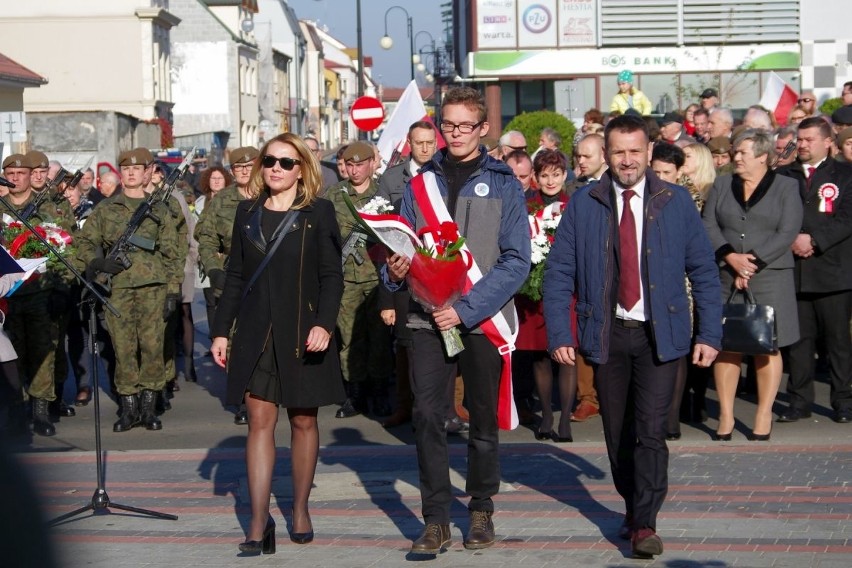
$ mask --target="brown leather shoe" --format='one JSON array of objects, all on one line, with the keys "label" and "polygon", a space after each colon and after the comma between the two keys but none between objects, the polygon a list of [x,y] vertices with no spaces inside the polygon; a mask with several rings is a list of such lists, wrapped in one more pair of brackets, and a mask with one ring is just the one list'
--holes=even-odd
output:
[{"label": "brown leather shoe", "polygon": [[470,511],[470,524],[469,529],[464,541],[464,547],[468,549],[480,549],[487,548],[493,545],[495,541],[495,535],[491,512],[481,511]]},{"label": "brown leather shoe", "polygon": [[656,555],[662,554],[663,550],[663,544],[660,538],[653,529],[647,527],[634,531],[632,537],[632,547],[634,558],[650,558]]},{"label": "brown leather shoe", "polygon": [[599,416],[599,409],[590,403],[585,402],[581,402],[571,416],[571,420],[575,422],[581,422],[595,416]]},{"label": "brown leather shoe", "polygon": [[427,523],[419,538],[413,542],[410,552],[413,554],[436,555],[441,552],[450,545],[452,541],[450,532],[450,528],[448,524],[441,525],[434,523]]}]

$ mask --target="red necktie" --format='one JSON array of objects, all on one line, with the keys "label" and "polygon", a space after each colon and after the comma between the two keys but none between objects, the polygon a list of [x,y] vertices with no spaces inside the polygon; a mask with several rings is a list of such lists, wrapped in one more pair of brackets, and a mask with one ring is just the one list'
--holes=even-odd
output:
[{"label": "red necktie", "polygon": [[640,282],[638,260],[638,250],[635,219],[630,206],[630,199],[637,194],[632,190],[626,190],[622,193],[623,201],[623,209],[619,227],[620,251],[620,267],[618,301],[623,308],[628,311],[632,309],[640,299]]},{"label": "red necktie", "polygon": [[806,166],[807,175],[806,182],[807,187],[810,188],[812,177],[814,173],[816,168],[813,166],[810,165]]}]

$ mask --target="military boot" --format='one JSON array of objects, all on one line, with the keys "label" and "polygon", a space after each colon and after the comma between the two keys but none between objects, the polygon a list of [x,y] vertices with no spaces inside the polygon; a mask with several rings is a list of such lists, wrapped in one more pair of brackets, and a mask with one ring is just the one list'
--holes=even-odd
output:
[{"label": "military boot", "polygon": [[123,432],[131,430],[135,426],[140,424],[139,403],[138,395],[135,394],[131,395],[120,395],[120,404],[121,408],[119,420],[115,423],[113,428],[114,432]]},{"label": "military boot", "polygon": [[141,413],[141,423],[149,430],[162,430],[162,423],[157,415],[155,406],[159,393],[153,390],[146,389],[142,391],[140,399]]},{"label": "military boot", "polygon": [[53,436],[56,432],[55,428],[50,420],[48,408],[49,404],[48,400],[37,398],[32,398],[33,433],[43,436]]}]

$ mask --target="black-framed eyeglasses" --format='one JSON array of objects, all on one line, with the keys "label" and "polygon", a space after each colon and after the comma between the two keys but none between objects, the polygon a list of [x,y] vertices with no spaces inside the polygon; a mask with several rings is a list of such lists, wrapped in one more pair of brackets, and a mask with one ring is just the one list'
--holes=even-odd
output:
[{"label": "black-framed eyeglasses", "polygon": [[285,157],[277,158],[271,155],[266,155],[262,157],[261,163],[264,168],[273,168],[277,162],[282,169],[289,171],[293,169],[296,164],[301,164],[301,160]]},{"label": "black-framed eyeglasses", "polygon": [[799,98],[797,102],[800,103],[807,103],[814,102],[814,99],[812,98]]},{"label": "black-framed eyeglasses", "polygon": [[457,124],[449,122],[441,122],[440,127],[441,131],[448,134],[452,134],[457,129],[462,134],[471,134],[474,130],[482,125],[485,121],[481,121],[476,123],[465,123]]},{"label": "black-framed eyeglasses", "polygon": [[238,164],[233,164],[231,165],[231,169],[235,171],[237,170],[244,171],[249,170],[253,167],[251,163],[240,163]]}]

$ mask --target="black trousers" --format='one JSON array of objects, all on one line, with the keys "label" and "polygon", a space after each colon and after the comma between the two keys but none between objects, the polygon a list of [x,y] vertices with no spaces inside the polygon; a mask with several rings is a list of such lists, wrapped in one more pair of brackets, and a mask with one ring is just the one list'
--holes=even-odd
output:
[{"label": "black trousers", "polygon": [[679,360],[662,363],[655,358],[651,335],[647,325],[639,328],[624,328],[616,322],[613,329],[607,363],[595,366],[594,382],[598,394],[606,444],[615,486],[625,501],[627,515],[632,517],[635,530],[646,527],[656,529],[656,518],[667,495],[669,454],[665,439],[667,415],[672,398]]},{"label": "black trousers", "polygon": [[835,410],[852,410],[852,337],[850,337],[850,316],[852,316],[852,290],[830,294],[797,294],[797,305],[801,339],[789,348],[789,378],[787,388],[790,398],[790,407],[809,412],[815,400],[814,387],[816,341],[819,336],[823,336],[829,363],[831,392],[830,397],[831,406]]},{"label": "black trousers", "polygon": [[445,421],[452,406],[452,389],[447,386],[455,381],[457,365],[463,378],[470,421],[466,491],[470,496],[469,510],[493,511],[492,497],[498,492],[500,480],[499,447],[497,419],[497,400],[502,360],[497,350],[484,335],[463,335],[464,351],[452,359],[446,357],[439,333],[431,330],[418,329],[413,331],[413,346],[409,348],[414,403],[413,416],[418,460],[423,517],[426,523],[449,524],[452,498],[447,438]]}]

